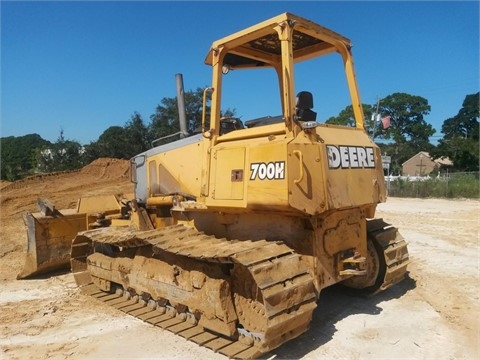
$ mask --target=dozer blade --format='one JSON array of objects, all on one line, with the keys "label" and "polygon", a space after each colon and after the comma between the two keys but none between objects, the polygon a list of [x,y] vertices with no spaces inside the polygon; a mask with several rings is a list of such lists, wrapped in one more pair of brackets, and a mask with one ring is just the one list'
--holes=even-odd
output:
[{"label": "dozer blade", "polygon": [[41,211],[36,213],[26,212],[23,217],[27,232],[27,251],[24,269],[17,275],[17,279],[23,279],[55,271],[70,269],[70,255],[72,242],[78,232],[88,230],[91,226],[90,221],[97,218],[90,215],[101,212],[105,214],[120,214],[120,206],[117,199],[114,195],[80,198],[77,204],[77,208],[58,210],[48,200],[38,199],[37,204]]},{"label": "dozer blade", "polygon": [[54,271],[66,269],[70,268],[70,254],[72,241],[78,232],[83,231],[87,229],[87,217],[85,213],[77,213],[75,209],[58,211],[53,215],[45,215],[42,213],[25,213],[23,217],[27,232],[27,251],[24,269],[17,275],[17,279],[22,279]]}]

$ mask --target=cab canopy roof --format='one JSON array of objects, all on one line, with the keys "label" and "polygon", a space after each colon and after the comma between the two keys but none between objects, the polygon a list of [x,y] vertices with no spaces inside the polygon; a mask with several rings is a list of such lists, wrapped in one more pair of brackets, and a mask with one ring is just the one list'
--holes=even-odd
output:
[{"label": "cab canopy roof", "polygon": [[206,65],[213,65],[213,52],[223,49],[226,53],[222,65],[227,65],[231,69],[262,67],[272,67],[281,63],[281,42],[277,31],[289,24],[293,27],[292,45],[293,49],[294,62],[298,62],[347,48],[351,49],[351,41],[344,37],[328,29],[301,17],[288,13],[282,14],[221,39],[214,42],[205,60]]}]

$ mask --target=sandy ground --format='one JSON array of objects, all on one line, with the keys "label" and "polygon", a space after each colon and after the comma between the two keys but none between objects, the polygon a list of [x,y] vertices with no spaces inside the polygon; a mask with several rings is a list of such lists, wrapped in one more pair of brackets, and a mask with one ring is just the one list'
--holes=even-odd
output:
[{"label": "sandy ground", "polygon": [[[409,199],[390,198],[388,202],[379,206],[377,216],[396,225],[408,241],[411,260],[408,277],[394,287],[374,297],[356,297],[335,286],[323,291],[314,314],[310,330],[306,333],[269,354],[265,358],[292,359],[480,359],[480,253],[479,248],[480,202],[471,200]],[[45,197],[61,208],[71,207],[82,194],[130,193],[132,189],[128,179],[128,163],[118,160],[102,159],[78,172],[37,178],[6,185],[1,189],[0,264],[0,359],[122,359],[155,358],[178,359],[221,359],[225,358],[180,337],[152,326],[112,308],[92,298],[79,294],[71,274],[63,274],[32,280],[16,280],[16,274],[22,269],[26,243],[26,235],[21,216],[24,211],[36,211],[36,197]]]}]

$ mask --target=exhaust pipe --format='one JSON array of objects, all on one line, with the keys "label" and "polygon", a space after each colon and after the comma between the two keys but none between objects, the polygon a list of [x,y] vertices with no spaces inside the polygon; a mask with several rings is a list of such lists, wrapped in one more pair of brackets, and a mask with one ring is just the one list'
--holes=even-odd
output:
[{"label": "exhaust pipe", "polygon": [[179,116],[180,132],[182,138],[190,136],[187,129],[187,125],[186,110],[184,93],[183,78],[183,74],[176,74],[176,79],[177,99],[177,103]]}]

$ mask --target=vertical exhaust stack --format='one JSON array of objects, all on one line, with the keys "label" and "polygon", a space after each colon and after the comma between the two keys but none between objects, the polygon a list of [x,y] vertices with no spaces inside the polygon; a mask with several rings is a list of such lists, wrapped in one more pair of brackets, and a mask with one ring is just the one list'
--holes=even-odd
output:
[{"label": "vertical exhaust stack", "polygon": [[184,93],[183,78],[183,74],[176,74],[176,79],[177,99],[177,103],[179,116],[180,132],[182,138],[189,136],[189,134],[187,129],[187,125],[186,110]]}]

